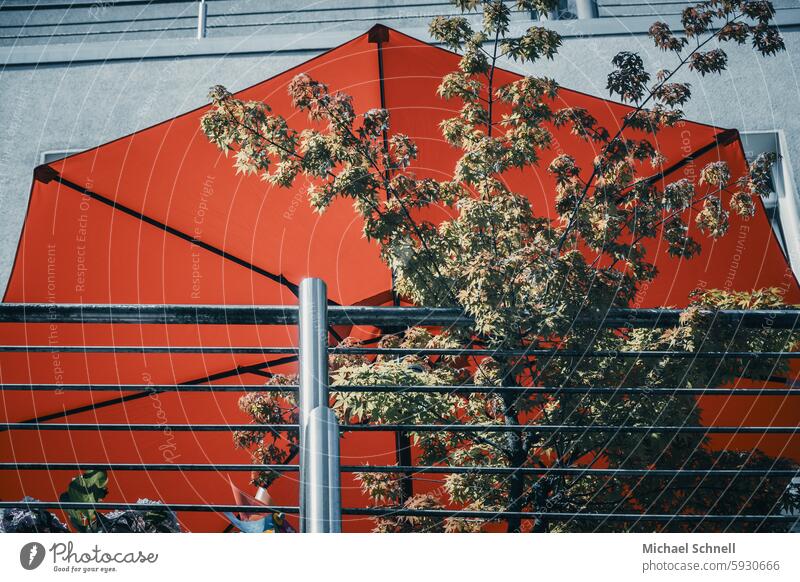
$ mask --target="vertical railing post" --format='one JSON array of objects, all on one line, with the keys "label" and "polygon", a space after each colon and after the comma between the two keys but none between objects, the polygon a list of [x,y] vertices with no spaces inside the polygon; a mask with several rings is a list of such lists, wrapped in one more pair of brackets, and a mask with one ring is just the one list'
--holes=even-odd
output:
[{"label": "vertical railing post", "polygon": [[341,531],[341,523],[339,445],[339,428],[335,413],[327,406],[317,406],[311,413],[305,431],[305,437],[308,445],[307,449],[305,474],[307,478],[305,513],[306,533],[337,533]]},{"label": "vertical railing post", "polygon": [[321,279],[312,278],[301,281],[299,296],[299,364],[300,370],[299,387],[300,503],[300,531],[322,533],[340,531],[341,513],[340,503],[338,425],[334,413],[329,407],[328,384],[328,346],[327,299],[325,283]]},{"label": "vertical railing post", "polygon": [[198,4],[197,31],[197,38],[201,39],[206,37],[207,3],[206,5],[206,0],[200,0]]},{"label": "vertical railing post", "polygon": [[599,13],[598,11],[597,0],[576,0],[576,10],[578,19],[591,19],[598,18]]}]

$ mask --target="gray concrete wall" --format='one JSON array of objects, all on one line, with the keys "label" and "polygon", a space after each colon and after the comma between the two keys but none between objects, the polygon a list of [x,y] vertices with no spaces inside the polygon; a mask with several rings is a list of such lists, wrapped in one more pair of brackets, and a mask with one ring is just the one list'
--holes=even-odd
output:
[{"label": "gray concrete wall", "polygon": [[[203,104],[209,85],[220,83],[234,89],[248,86],[305,60],[356,35],[359,30],[333,31],[297,35],[197,40],[182,39],[70,45],[0,47],[0,62],[7,64],[0,72],[0,290],[4,289],[14,257],[28,199],[32,169],[39,164],[43,152],[82,149],[119,137]],[[724,75],[699,79],[688,73],[695,95],[687,111],[689,118],[744,131],[781,129],[786,132],[793,171],[800,177],[800,118],[798,74],[800,67],[800,31],[788,24],[800,21],[798,11],[782,15],[788,52],[765,60],[747,47],[729,48],[730,68]],[[655,51],[642,33],[654,18],[559,22],[552,24],[568,37],[557,59],[524,69],[507,62],[507,67],[522,72],[552,76],[563,85],[606,97],[605,76],[611,70],[610,59],[620,50],[639,50],[653,68],[674,66],[674,59]],[[392,25],[419,38],[427,38],[425,29]]]}]

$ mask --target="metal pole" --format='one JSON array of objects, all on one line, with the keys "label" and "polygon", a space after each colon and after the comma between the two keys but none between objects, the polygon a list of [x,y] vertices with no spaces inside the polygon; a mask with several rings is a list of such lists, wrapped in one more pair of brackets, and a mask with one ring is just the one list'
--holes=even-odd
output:
[{"label": "metal pole", "polygon": [[337,419],[332,409],[326,405],[317,407],[311,412],[305,434],[308,445],[306,460],[307,489],[304,510],[306,533],[339,533],[341,529],[341,513],[339,447],[339,429]]},{"label": "metal pole", "polygon": [[197,31],[197,38],[201,39],[206,37],[207,4],[205,0],[200,0],[198,6]]},{"label": "metal pole", "polygon": [[578,19],[591,19],[598,18],[598,10],[596,0],[576,0],[576,10]]},{"label": "metal pole", "polygon": [[309,480],[307,468],[309,459],[310,443],[307,438],[306,432],[312,412],[316,407],[328,407],[327,301],[326,285],[322,280],[314,278],[302,280],[299,290],[299,383],[298,396],[299,418],[300,474],[300,531],[308,531],[307,510]]}]

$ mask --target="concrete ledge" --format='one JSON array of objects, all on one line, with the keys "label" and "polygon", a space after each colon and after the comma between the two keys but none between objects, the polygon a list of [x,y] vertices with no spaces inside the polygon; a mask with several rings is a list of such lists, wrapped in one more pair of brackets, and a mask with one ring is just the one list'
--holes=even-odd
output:
[{"label": "concrete ledge", "polygon": [[[330,30],[313,34],[271,34],[267,31],[261,34],[246,37],[188,38],[35,45],[0,47],[0,67],[34,67],[38,66],[174,58],[309,52],[316,53],[338,46],[357,36],[360,32],[349,29],[345,31]],[[619,18],[610,17],[585,20],[545,21],[538,23],[558,32],[566,38],[609,36],[625,36],[646,34],[649,27],[655,20],[663,20],[675,29],[681,25],[678,17],[638,16]],[[783,29],[800,25],[800,8],[777,10],[776,24]],[[425,41],[432,42],[426,28],[396,26],[400,31]],[[531,24],[513,23],[512,34],[522,34]],[[366,32],[374,23],[365,21],[362,33]]]}]

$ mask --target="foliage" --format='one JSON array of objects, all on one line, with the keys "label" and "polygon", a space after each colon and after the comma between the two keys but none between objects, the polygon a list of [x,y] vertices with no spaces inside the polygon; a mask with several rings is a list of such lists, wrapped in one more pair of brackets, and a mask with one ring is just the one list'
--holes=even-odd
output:
[{"label": "foliage", "polygon": [[[124,533],[176,533],[181,531],[175,514],[171,511],[158,509],[150,510],[116,510],[104,514],[90,509],[82,510],[65,510],[70,522],[75,530],[79,532]],[[108,495],[108,477],[104,471],[92,470],[72,479],[66,492],[61,495],[60,500],[64,502],[99,503]],[[159,503],[146,499],[138,499],[137,503]]]},{"label": "foliage", "polygon": [[[109,512],[105,514],[97,514],[97,522],[95,531],[109,533],[179,533],[181,529],[174,512],[157,509],[151,510],[118,510]],[[136,504],[156,504],[161,502],[143,498],[139,498]]]},{"label": "foliage", "polygon": [[[297,431],[291,431],[282,435],[275,433],[266,434],[260,431],[234,431],[233,438],[236,447],[249,450],[254,464],[289,464],[299,452]],[[245,412],[258,424],[295,424],[299,423],[295,395],[290,391],[278,391],[274,392],[252,392],[240,397],[239,408]],[[253,483],[260,487],[267,487],[281,475],[275,472],[260,471],[254,473]],[[290,384],[296,382],[295,378],[277,375],[270,378],[268,384],[275,386]]]},{"label": "foliage", "polygon": [[[430,34],[461,57],[458,68],[442,78],[438,95],[458,106],[458,114],[440,123],[444,140],[462,153],[449,179],[419,178],[414,169],[418,148],[409,136],[391,131],[388,110],[355,111],[351,97],[301,73],[288,86],[293,105],[311,119],[311,127],[298,132],[263,102],[241,101],[221,86],[211,89],[212,108],[202,119],[203,132],[224,152],[234,154],[236,169],[282,187],[305,185],[310,204],[321,213],[336,199],[348,199],[363,221],[364,235],[377,243],[393,273],[396,293],[415,305],[460,307],[475,319],[473,328],[436,333],[415,329],[382,338],[383,345],[484,347],[495,349],[565,349],[573,353],[604,349],[615,357],[333,358],[332,384],[477,384],[501,386],[640,386],[676,388],[675,395],[572,394],[516,395],[506,391],[475,395],[336,394],[335,406],[342,419],[354,422],[452,422],[530,425],[525,434],[453,432],[412,435],[423,463],[516,467],[741,468],[792,466],[786,459],[770,459],[759,451],[715,451],[704,434],[581,430],[590,425],[702,426],[699,403],[679,390],[774,378],[787,371],[785,360],[744,358],[626,357],[618,353],[641,351],[783,351],[795,345],[796,335],[776,329],[741,330],[714,319],[714,310],[731,305],[768,309],[783,305],[780,289],[764,289],[752,293],[696,292],[678,327],[664,329],[598,329],[585,319],[601,318],[609,307],[629,307],[657,275],[651,244],[663,239],[671,256],[688,260],[702,249],[694,231],[713,240],[727,233],[731,212],[749,218],[754,212],[754,199],[768,192],[771,157],[759,156],[743,176],[735,176],[722,160],[705,165],[697,182],[659,175],[673,163],[658,150],[658,132],[681,122],[692,88],[678,73],[716,74],[728,67],[724,44],[747,42],[764,57],[783,50],[783,41],[771,22],[773,7],[766,1],[712,0],[684,9],[677,33],[659,21],[649,31],[655,46],[677,57],[675,68],[650,71],[640,55],[626,50],[614,57],[606,88],[630,107],[619,126],[605,127],[584,108],[559,106],[557,82],[533,75],[498,85],[495,71],[501,57],[531,64],[555,56],[562,41],[557,33],[535,25],[519,37],[509,35],[509,7],[501,1],[459,1],[462,10],[483,9],[483,25],[477,30],[463,17],[433,19]],[[377,502],[414,507],[462,507],[470,509],[547,512],[775,513],[798,506],[798,496],[787,480],[734,477],[677,479],[515,474],[507,477],[468,473],[448,476],[441,495],[402,496],[399,475],[363,474],[361,485]],[[557,216],[550,219],[537,212],[526,193],[511,191],[505,178],[509,173],[545,169],[553,176]],[[378,531],[474,530],[480,521],[403,518],[376,519]],[[288,396],[249,395],[240,404],[258,422],[296,418]],[[236,445],[253,449],[257,462],[284,462],[296,453],[296,442],[264,444],[262,433],[239,433]],[[554,151],[552,128],[565,128],[599,152],[589,167],[581,167],[575,155]],[[531,523],[509,517],[508,530],[586,530],[598,524],[576,520],[553,522],[544,517]],[[446,205],[452,217],[432,224],[421,210]],[[702,524],[699,528],[779,528],[772,524]],[[644,529],[651,524],[606,522],[603,529]],[[570,430],[551,433],[536,426],[569,424]],[[548,2],[521,2],[525,9],[547,10]],[[697,527],[670,522],[664,530]],[[275,477],[259,476],[260,485]]]},{"label": "foliage", "polygon": [[[109,533],[179,533],[181,529],[174,512],[161,509],[145,510],[115,510],[105,514],[91,509],[76,510],[68,509],[65,512],[74,530],[78,532]],[[9,508],[0,510],[0,532],[9,533],[66,533],[70,530],[54,515],[46,510],[38,509]],[[61,502],[100,503],[108,494],[108,476],[104,471],[92,470],[72,479],[67,489],[59,498]],[[137,504],[160,503],[147,499],[137,499]],[[25,497],[22,502],[34,502],[33,498]]]},{"label": "foliage", "polygon": [[[39,509],[11,508],[5,508],[0,510],[0,533],[64,533],[68,532],[67,527],[55,516],[47,511]],[[34,502],[38,500],[27,496],[22,499],[23,502]]]},{"label": "foliage", "polygon": [[[108,477],[104,471],[92,470],[71,480],[67,490],[60,497],[60,501],[66,502],[97,503],[108,495]],[[93,510],[65,510],[71,524],[76,531],[83,532],[91,531],[97,520],[98,513]]]}]

